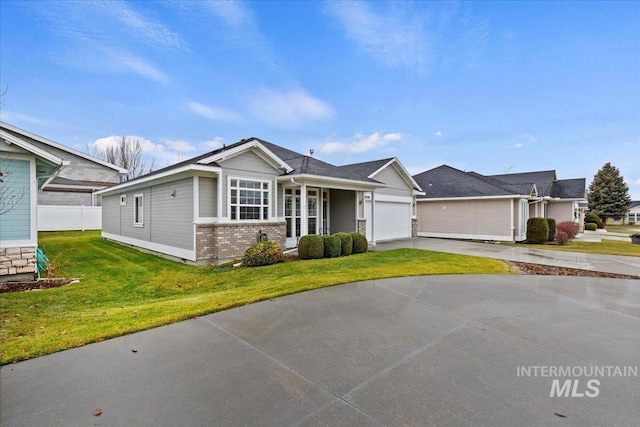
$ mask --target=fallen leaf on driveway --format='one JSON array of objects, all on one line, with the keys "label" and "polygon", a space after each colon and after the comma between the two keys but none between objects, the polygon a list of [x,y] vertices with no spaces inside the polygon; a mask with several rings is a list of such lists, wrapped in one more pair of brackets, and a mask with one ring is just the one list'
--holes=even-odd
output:
[{"label": "fallen leaf on driveway", "polygon": [[95,408],[97,409],[94,409],[92,413],[94,416],[98,416],[102,414],[102,410],[99,408]]}]

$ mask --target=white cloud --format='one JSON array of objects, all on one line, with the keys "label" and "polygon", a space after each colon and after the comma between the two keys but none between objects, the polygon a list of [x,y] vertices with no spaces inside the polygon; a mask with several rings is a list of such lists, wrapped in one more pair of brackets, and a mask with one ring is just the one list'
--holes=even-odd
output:
[{"label": "white cloud", "polygon": [[192,152],[196,151],[196,147],[195,147],[188,142],[183,140],[178,140],[164,139],[164,143],[166,147],[172,150],[180,152]]},{"label": "white cloud", "polygon": [[438,130],[435,134],[435,136],[440,137],[444,134],[442,132]]},{"label": "white cloud", "polygon": [[329,104],[314,97],[303,89],[299,89],[283,92],[278,92],[267,88],[263,88],[254,93],[248,103],[248,108],[256,118],[273,126],[281,128],[297,128],[309,122],[320,121],[329,119],[334,116],[334,111]]},{"label": "white cloud", "polygon": [[187,102],[187,107],[193,112],[201,116],[214,121],[237,123],[242,122],[243,120],[241,115],[233,111],[222,108],[209,106],[193,101]]},{"label": "white cloud", "polygon": [[[103,151],[110,147],[117,146],[121,141],[123,137],[119,136],[112,135],[102,138],[97,139],[92,143],[88,145],[95,150]],[[127,136],[124,138],[134,139],[140,142],[141,147],[143,153],[160,153],[166,150],[165,146],[161,144],[156,144],[149,140],[139,136]]]},{"label": "white cloud", "polygon": [[635,185],[640,186],[640,178],[635,181]]},{"label": "white cloud", "polygon": [[514,145],[513,148],[523,148],[524,146],[524,144],[520,143],[518,143]]},{"label": "white cloud", "polygon": [[375,132],[369,135],[365,135],[361,133],[356,134],[351,140],[351,142],[344,143],[342,142],[329,142],[324,144],[320,149],[321,152],[329,155],[337,153],[360,153],[382,148],[393,142],[398,141],[404,136],[400,133],[388,133],[384,134],[380,132]]},{"label": "white cloud", "polygon": [[110,51],[105,59],[106,61],[111,63],[111,68],[120,71],[129,71],[142,77],[161,83],[167,83],[171,79],[164,73],[144,60],[129,53],[123,51],[119,52],[115,51]]},{"label": "white cloud", "polygon": [[202,146],[208,149],[213,150],[220,148],[223,144],[226,139],[222,137],[218,136],[217,136],[212,139],[204,142],[203,141]]},{"label": "white cloud", "polygon": [[397,9],[383,14],[374,12],[371,8],[371,3],[348,1],[343,2],[330,2],[327,7],[327,11],[340,23],[347,35],[356,45],[360,49],[376,60],[389,67],[402,67],[418,72],[423,71],[431,51],[431,46],[423,30],[423,23],[414,15],[400,15]]},{"label": "white cloud", "polygon": [[522,139],[526,140],[530,142],[536,142],[538,137],[530,133],[527,133],[522,135]]}]

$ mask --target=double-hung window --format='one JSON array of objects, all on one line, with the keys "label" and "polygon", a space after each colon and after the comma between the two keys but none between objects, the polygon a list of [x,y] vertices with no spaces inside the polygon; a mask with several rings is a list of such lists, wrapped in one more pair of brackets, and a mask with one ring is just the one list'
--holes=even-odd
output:
[{"label": "double-hung window", "polygon": [[144,205],[143,194],[139,194],[134,196],[134,226],[142,227],[144,223]]},{"label": "double-hung window", "polygon": [[231,178],[229,181],[229,216],[231,220],[269,220],[270,195],[270,182],[253,180]]}]

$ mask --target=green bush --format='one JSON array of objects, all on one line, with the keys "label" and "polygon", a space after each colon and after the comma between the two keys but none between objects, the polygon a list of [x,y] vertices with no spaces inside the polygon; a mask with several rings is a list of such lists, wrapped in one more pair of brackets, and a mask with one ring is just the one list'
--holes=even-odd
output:
[{"label": "green bush", "polygon": [[324,241],[324,258],[329,258],[336,257],[340,256],[341,252],[341,241],[339,237],[334,235],[325,235],[321,237],[323,237]]},{"label": "green bush", "polygon": [[242,259],[242,265],[248,267],[269,265],[281,262],[284,260],[284,256],[282,248],[275,242],[271,241],[264,241],[253,245],[246,250]]},{"label": "green bush", "polygon": [[556,220],[552,218],[546,218],[547,224],[548,224],[549,234],[548,241],[554,241],[556,236]]},{"label": "green bush", "polygon": [[360,233],[354,232],[349,234],[352,236],[353,244],[352,253],[356,254],[360,253],[364,253],[368,251],[368,242],[365,236]]},{"label": "green bush", "polygon": [[337,236],[340,238],[341,242],[341,255],[343,256],[347,256],[352,254],[353,246],[353,240],[350,234],[345,232],[339,232],[332,235]]},{"label": "green bush", "polygon": [[549,229],[548,224],[545,218],[530,218],[527,222],[526,239],[527,243],[540,244],[544,243],[548,241],[549,233]]},{"label": "green bush", "polygon": [[324,254],[324,240],[321,236],[313,234],[309,234],[301,237],[298,243],[298,253],[300,258],[305,260],[310,259],[319,259],[323,258]]},{"label": "green bush", "polygon": [[595,223],[586,223],[585,226],[585,230],[592,231],[596,231],[597,229],[597,224]]},{"label": "green bush", "polygon": [[601,218],[596,214],[593,212],[587,212],[585,216],[585,218],[584,222],[587,223],[592,223],[597,224],[601,222],[602,222]]}]

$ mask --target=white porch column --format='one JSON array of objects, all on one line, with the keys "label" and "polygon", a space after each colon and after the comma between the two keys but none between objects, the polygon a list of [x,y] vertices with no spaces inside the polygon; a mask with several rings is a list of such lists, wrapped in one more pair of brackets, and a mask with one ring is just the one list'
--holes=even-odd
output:
[{"label": "white porch column", "polygon": [[223,177],[221,173],[217,175],[217,216],[219,222],[222,219],[223,215],[223,187],[225,187],[223,181]]},{"label": "white porch column", "polygon": [[324,229],[323,225],[324,221],[324,212],[323,208],[324,204],[324,189],[319,186],[318,191],[317,210],[318,208],[317,222],[318,234],[324,234]]},{"label": "white porch column", "polygon": [[300,215],[301,221],[301,236],[308,235],[308,211],[307,194],[307,190],[306,183],[303,182],[301,185],[300,204],[301,202],[301,217]]},{"label": "white porch column", "polygon": [[376,244],[375,227],[375,209],[376,197],[375,190],[374,190],[370,192],[372,196],[371,211],[371,233],[372,239],[371,243],[374,245]]}]

